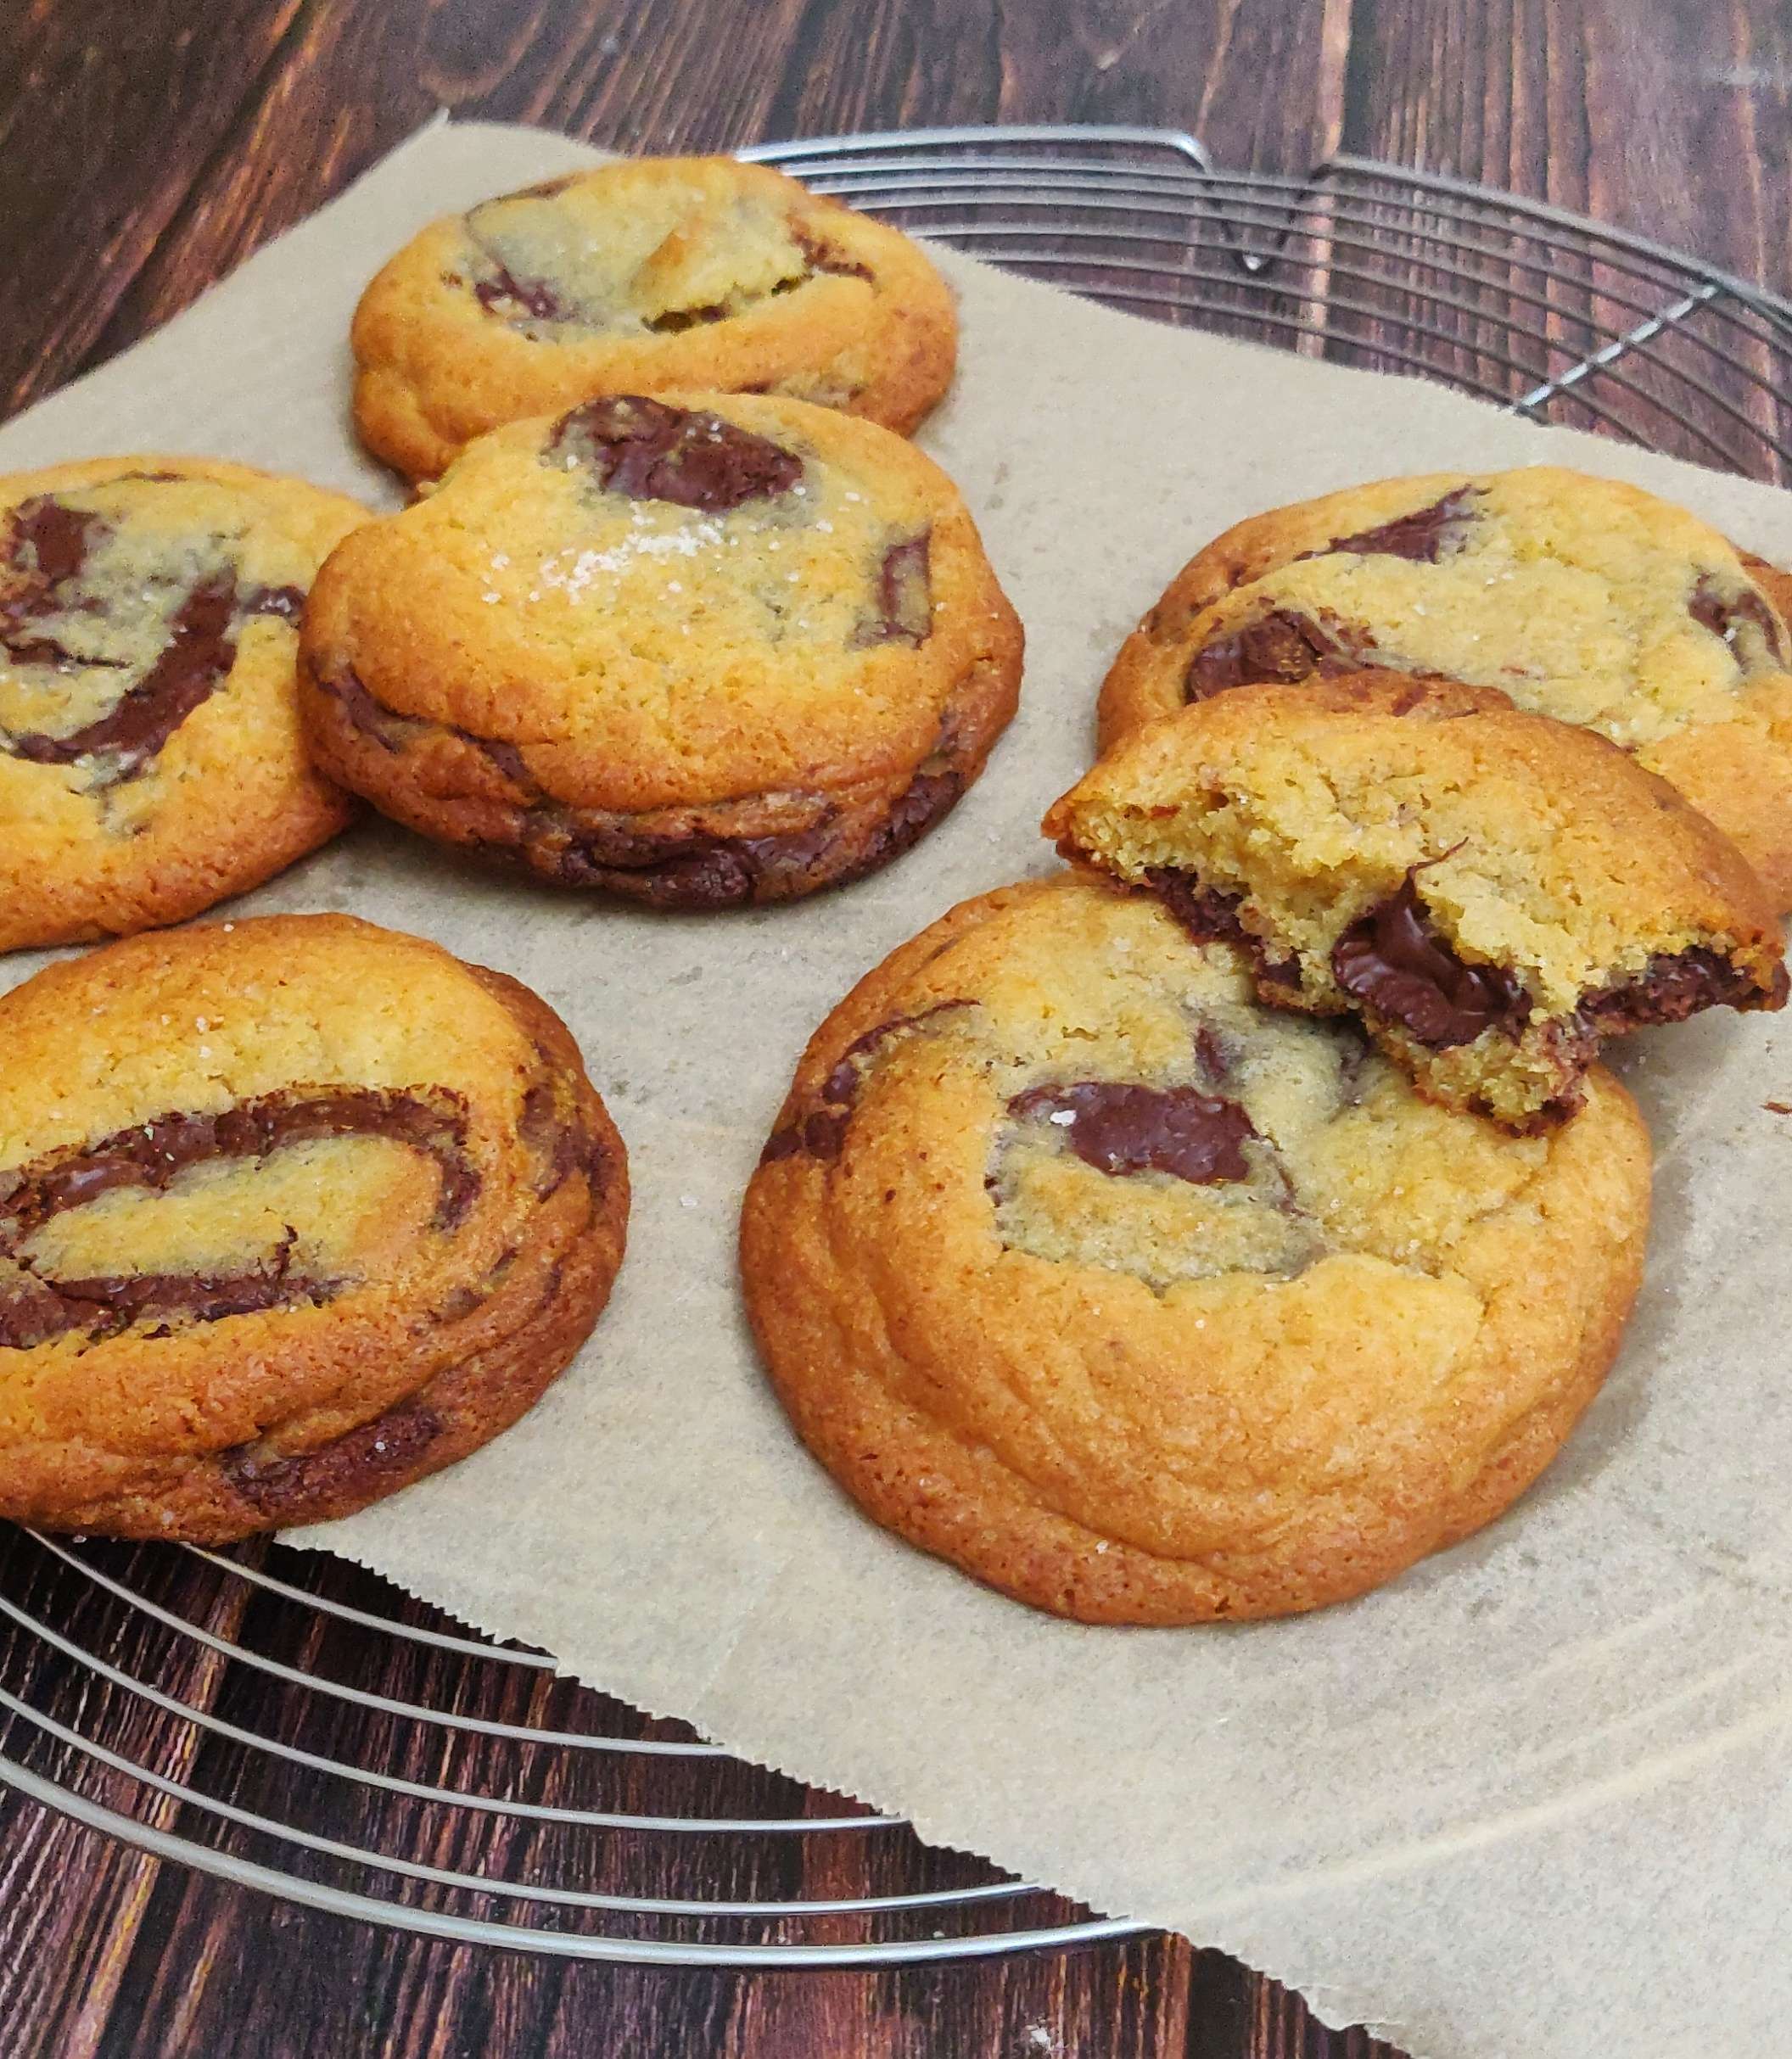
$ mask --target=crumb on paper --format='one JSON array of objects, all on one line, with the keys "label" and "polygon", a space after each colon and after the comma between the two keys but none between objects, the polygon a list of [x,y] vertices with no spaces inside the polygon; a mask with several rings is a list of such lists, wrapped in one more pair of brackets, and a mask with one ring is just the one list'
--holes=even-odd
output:
[{"label": "crumb on paper", "polygon": [[1763,1103],[1763,1107],[1767,1111],[1783,1116],[1792,1115],[1792,1103],[1771,1099]]}]

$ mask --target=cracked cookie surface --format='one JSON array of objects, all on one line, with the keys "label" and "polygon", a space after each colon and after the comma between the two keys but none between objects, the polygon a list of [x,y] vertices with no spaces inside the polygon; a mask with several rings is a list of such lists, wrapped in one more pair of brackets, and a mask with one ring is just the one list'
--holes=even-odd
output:
[{"label": "cracked cookie surface", "polygon": [[512,425],[471,445],[431,495],[354,535],[325,567],[306,617],[301,692],[311,745],[328,773],[419,832],[509,859],[561,886],[602,888],[663,907],[708,908],[790,898],[867,873],[901,853],[946,813],[975,778],[1017,702],[1022,637],[958,492],[930,459],[876,426],[797,400],[708,394],[669,401],[625,395],[589,403],[556,420]]},{"label": "cracked cookie surface", "polygon": [[367,512],[343,496],[238,466],[170,456],[140,456],[76,463],[0,479],[0,950],[77,941],[180,920],[261,881],[337,832],[350,817],[349,797],[312,769],[300,731],[294,684],[300,618],[317,567]]},{"label": "cracked cookie surface", "polygon": [[597,1319],[620,1260],[629,1198],[625,1154],[568,1032],[540,999],[505,976],[464,965],[433,944],[342,916],[272,917],[132,940],[43,971],[0,1000],[8,1062],[0,1083],[0,1514],[53,1528],[211,1541],[350,1513],[474,1450],[516,1419],[555,1377]]},{"label": "cracked cookie surface", "polygon": [[1672,787],[1597,734],[1521,712],[1498,691],[1372,672],[1292,685],[1243,686],[1204,699],[1126,736],[1048,813],[1044,826],[1064,855],[1161,896],[1195,935],[1236,940],[1250,953],[1264,1000],[1322,1013],[1355,1012],[1425,1094],[1520,1129],[1558,1121],[1579,1105],[1582,1080],[1604,1037],[1680,1019],[1711,1004],[1774,1010],[1787,998],[1783,939],[1772,899],[1733,845]]},{"label": "cracked cookie surface", "polygon": [[490,200],[433,224],[393,258],[368,288],[355,316],[356,422],[370,449],[413,478],[434,478],[468,440],[506,422],[559,411],[603,394],[660,394],[684,388],[781,394],[844,410],[905,434],[931,410],[949,383],[956,349],[956,316],[949,291],[921,249],[900,232],[809,191],[781,172],[723,157],[614,163]]},{"label": "cracked cookie surface", "polygon": [[1547,1465],[1609,1368],[1639,1277],[1650,1183],[1648,1139],[1629,1096],[1596,1067],[1581,1112],[1547,1136],[1518,1137],[1424,1101],[1354,1027],[1263,1007],[1241,954],[1225,944],[1195,945],[1160,903],[1069,873],[965,903],[893,955],[848,996],[812,1039],[746,1199],[741,1252],[748,1309],[769,1373],[801,1436],[878,1522],[1022,1599],[1084,1620],[1173,1623],[1291,1613],[1358,1593],[1491,1519]]},{"label": "cracked cookie surface", "polygon": [[1240,685],[1286,682],[1378,668],[1502,690],[1523,708],[1599,732],[1668,781],[1733,839],[1785,910],[1792,894],[1792,577],[1739,550],[1690,512],[1632,486],[1553,467],[1478,475],[1439,474],[1378,482],[1269,512],[1236,525],[1191,560],[1120,652],[1100,692],[1102,747],[1143,721]]}]

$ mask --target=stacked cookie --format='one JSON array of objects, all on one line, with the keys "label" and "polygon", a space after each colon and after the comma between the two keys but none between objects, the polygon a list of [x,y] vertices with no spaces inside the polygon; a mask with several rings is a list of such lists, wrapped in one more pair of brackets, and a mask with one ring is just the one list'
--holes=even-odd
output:
[{"label": "stacked cookie", "polygon": [[[370,447],[432,490],[389,518],[303,483],[219,462],[152,456],[88,462],[0,482],[0,949],[84,941],[179,921],[265,880],[345,826],[356,794],[438,842],[489,852],[553,883],[682,909],[788,898],[869,872],[915,843],[972,781],[1016,705],[1021,633],[951,482],[902,438],[944,392],[956,344],[950,296],[916,245],[772,172],[715,159],[622,165],[496,200],[424,231],[370,285],[355,322],[356,419]],[[299,916],[140,937],[40,974],[0,1001],[8,1061],[0,1090],[0,1513],[54,1526],[210,1541],[344,1513],[473,1450],[529,1407],[593,1328],[621,1260],[629,1194],[624,1150],[565,1027],[535,995],[424,943],[337,916]]]},{"label": "stacked cookie", "polygon": [[1045,818],[1072,871],[959,907],[859,984],[812,1040],[747,1199],[742,1249],[749,1306],[771,1376],[804,1441],[879,1521],[1024,1600],[1085,1620],[1169,1623],[1277,1614],[1354,1595],[1498,1514],[1548,1463],[1610,1368],[1641,1273],[1650,1184],[1649,1139],[1629,1095],[1595,1060],[1601,1040],[1711,1006],[1781,1007],[1792,770],[1786,582],[1683,512],[1627,488],[1544,468],[1498,476],[1393,481],[1246,522],[1196,557],[1120,652],[1100,697],[1105,757]]}]

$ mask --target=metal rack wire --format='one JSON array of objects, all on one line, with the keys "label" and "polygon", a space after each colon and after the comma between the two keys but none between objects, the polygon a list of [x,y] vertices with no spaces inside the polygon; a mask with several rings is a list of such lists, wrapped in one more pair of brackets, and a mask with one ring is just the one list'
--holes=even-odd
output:
[{"label": "metal rack wire", "polygon": [[1778,484],[1792,475],[1792,303],[1645,239],[1466,182],[1341,155],[1301,179],[1222,171],[1191,136],[1150,129],[945,128],[766,146],[742,154],[790,169],[810,185],[909,228],[1128,311],[1376,369],[1425,374],[1532,417],[1588,428]]},{"label": "metal rack wire", "polygon": [[[13,1531],[0,1541],[0,1779],[44,1804],[148,1851],[296,1901],[428,1935],[591,1959],[693,1966],[872,1966],[961,1958],[1127,1936],[1138,1926],[1089,1914],[963,1855],[927,1849],[903,1824],[811,1792],[556,1676],[550,1659],[479,1640],[354,1567],[263,1543],[227,1553],[84,1543]],[[938,129],[767,146],[746,153],[914,230],[1130,311],[1358,366],[1425,373],[1532,417],[1589,428],[1772,482],[1792,479],[1792,304],[1641,239],[1464,183],[1340,157],[1301,180],[1222,171],[1186,134],[1132,129]],[[376,1667],[389,1692],[359,1684]]]}]

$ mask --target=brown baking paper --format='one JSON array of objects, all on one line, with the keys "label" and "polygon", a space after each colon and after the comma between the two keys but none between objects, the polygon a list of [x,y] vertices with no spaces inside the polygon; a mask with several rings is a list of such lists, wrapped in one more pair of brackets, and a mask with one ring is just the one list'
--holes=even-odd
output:
[{"label": "brown baking paper", "polygon": [[[1651,1271],[1621,1364],[1569,1447],[1537,1488],[1490,1530],[1357,1603],[1281,1624],[1171,1632],[1084,1628],[1037,1616],[886,1536],[860,1517],[795,1443],[756,1368],[734,1281],[740,1194],[806,1035],[861,971],[959,898],[1053,864],[1036,820],[1087,759],[1095,688],[1118,641],[1193,548],[1249,511],[1390,472],[1568,461],[1687,501],[1744,545],[1792,562],[1792,500],[1768,490],[1509,418],[1446,391],[1152,326],[945,256],[965,316],[958,384],[921,439],[963,487],[1029,635],[1023,710],[979,786],[912,855],[855,888],[780,909],[678,919],[519,884],[376,823],[359,828],[238,909],[345,909],[423,934],[529,982],[568,1018],[630,1146],[636,1196],[626,1266],[594,1342],[529,1419],[470,1461],[353,1519],[305,1533],[484,1628],[548,1648],[580,1677],[790,1772],[910,1815],[924,1834],[1233,1953],[1301,1988],[1328,2020],[1367,2019],[1431,2059],[1767,2053],[1792,1983],[1792,1409],[1785,1402],[1785,1267],[1792,1244],[1792,1124],[1762,1105],[1792,1099],[1792,1031],[1722,1013],[1644,1040],[1627,1063],[1660,1151]],[[359,290],[382,258],[435,213],[586,160],[582,146],[522,129],[435,125],[154,338],[0,433],[7,468],[145,446],[227,455],[395,502],[348,431],[346,327]]]}]

